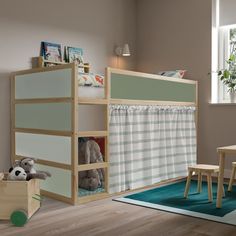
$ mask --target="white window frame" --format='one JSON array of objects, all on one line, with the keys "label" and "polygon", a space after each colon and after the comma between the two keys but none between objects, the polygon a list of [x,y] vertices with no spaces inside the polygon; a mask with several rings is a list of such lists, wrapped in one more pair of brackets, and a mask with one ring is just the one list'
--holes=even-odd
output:
[{"label": "white window frame", "polygon": [[211,76],[211,103],[230,103],[230,99],[229,96],[228,89],[222,82],[218,77],[217,72],[218,71],[227,67],[228,66],[226,62],[230,55],[230,29],[236,28],[236,25],[220,26],[219,22],[220,16],[220,0],[212,0],[212,52],[211,67],[212,71]]},{"label": "white window frame", "polygon": [[[218,47],[218,70],[220,70],[226,68],[227,66],[226,60],[229,58],[230,52],[229,41],[230,29],[235,27],[220,27],[218,31],[219,36]],[[228,103],[229,101],[229,96],[228,89],[218,78],[218,98],[219,102],[224,103]]]}]

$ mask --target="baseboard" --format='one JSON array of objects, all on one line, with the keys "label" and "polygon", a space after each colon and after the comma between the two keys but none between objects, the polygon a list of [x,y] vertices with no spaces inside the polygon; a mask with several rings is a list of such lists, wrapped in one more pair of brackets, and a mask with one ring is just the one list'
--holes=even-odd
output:
[{"label": "baseboard", "polygon": [[230,169],[225,169],[224,173],[224,177],[228,179],[230,179],[232,170]]}]

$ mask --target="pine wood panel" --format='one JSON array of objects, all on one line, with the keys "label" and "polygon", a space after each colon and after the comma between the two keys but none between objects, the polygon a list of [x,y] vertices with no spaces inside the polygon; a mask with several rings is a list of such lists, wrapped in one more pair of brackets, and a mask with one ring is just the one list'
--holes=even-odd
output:
[{"label": "pine wood panel", "polygon": [[110,103],[112,104],[116,104],[133,105],[159,105],[180,106],[195,106],[195,103],[191,102],[184,102],[166,101],[156,101],[148,100],[150,101],[144,100],[140,100],[122,99],[110,99]]},{"label": "pine wood panel", "polygon": [[108,134],[108,132],[106,131],[79,131],[78,134],[79,137],[106,137]]},{"label": "pine wood panel", "polygon": [[78,171],[83,171],[95,169],[106,168],[110,165],[106,162],[101,162],[103,163],[97,163],[87,164],[79,165],[78,167]]},{"label": "pine wood panel", "polygon": [[108,104],[108,100],[106,99],[102,99],[96,98],[92,99],[94,98],[83,98],[79,97],[78,102],[80,104],[92,104],[90,105],[99,104],[104,104],[104,105]]},{"label": "pine wood panel", "polygon": [[193,80],[183,79],[171,77],[161,76],[162,75],[152,74],[146,73],[133,71],[125,70],[114,68],[108,68],[109,72],[116,74],[126,75],[131,76],[135,76],[144,78],[153,79],[168,81],[170,81],[180,83],[192,84],[196,84],[197,82]]},{"label": "pine wood panel", "polygon": [[36,200],[32,198],[35,194],[39,194],[40,193],[39,184],[39,180],[35,180],[25,181],[9,181],[1,180],[0,183],[0,220],[5,219],[9,219],[12,212],[16,210],[23,210],[28,214],[28,218],[30,218],[34,213],[36,211],[39,209],[40,205],[39,201]]}]

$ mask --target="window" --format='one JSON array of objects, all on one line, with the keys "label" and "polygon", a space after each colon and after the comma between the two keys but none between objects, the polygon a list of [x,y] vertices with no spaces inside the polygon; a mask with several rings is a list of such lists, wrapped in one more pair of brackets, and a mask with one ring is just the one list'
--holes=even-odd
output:
[{"label": "window", "polygon": [[[223,27],[219,28],[219,45],[218,64],[218,70],[222,69],[227,68],[228,64],[226,62],[232,54],[236,56],[236,26],[232,26],[230,27]],[[218,86],[218,102],[229,102],[229,96],[228,89],[219,79],[217,80]]]}]

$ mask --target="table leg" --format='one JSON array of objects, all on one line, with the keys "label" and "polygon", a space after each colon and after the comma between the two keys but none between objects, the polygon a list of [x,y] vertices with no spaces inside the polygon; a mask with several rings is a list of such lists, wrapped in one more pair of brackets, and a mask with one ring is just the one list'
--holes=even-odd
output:
[{"label": "table leg", "polygon": [[217,208],[221,208],[222,206],[222,196],[223,194],[222,189],[224,174],[225,158],[225,153],[221,152],[220,151],[219,169],[218,183],[217,190],[217,199],[216,206]]},{"label": "table leg", "polygon": [[189,171],[188,175],[185,189],[184,196],[186,199],[188,196],[188,194],[191,182],[192,175],[193,171],[189,170]]},{"label": "table leg", "polygon": [[202,189],[202,174],[200,170],[198,173],[198,186],[197,187],[198,193],[201,193]]}]

